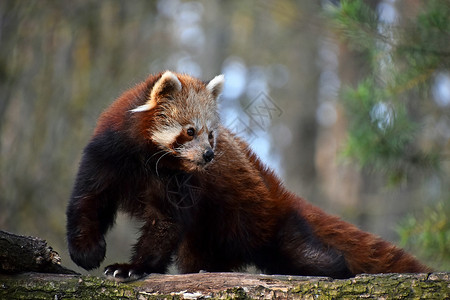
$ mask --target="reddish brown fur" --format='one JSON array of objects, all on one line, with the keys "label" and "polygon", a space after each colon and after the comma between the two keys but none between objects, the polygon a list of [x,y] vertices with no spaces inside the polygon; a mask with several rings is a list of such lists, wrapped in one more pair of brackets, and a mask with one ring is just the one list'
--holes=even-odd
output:
[{"label": "reddish brown fur", "polygon": [[[269,198],[275,199],[275,211],[281,212],[294,209],[305,218],[312,227],[315,234],[326,244],[341,251],[344,255],[351,272],[354,274],[367,273],[412,273],[429,272],[432,270],[420,262],[402,249],[391,244],[372,234],[362,231],[355,226],[346,222],[335,216],[327,214],[319,208],[309,203],[303,199],[285,190],[282,183],[271,171],[267,169],[251,151],[245,142],[239,141],[239,150],[243,153],[247,153],[247,159],[259,171],[271,193]],[[273,218],[273,216],[265,216],[265,218]],[[267,228],[274,224],[267,224]],[[264,208],[267,213],[270,209]],[[249,189],[250,194],[254,191]]]},{"label": "reddish brown fur", "polygon": [[341,220],[337,217],[328,215],[318,208],[300,198],[298,204],[300,213],[313,225],[314,231],[320,238],[326,241],[330,246],[335,247],[345,254],[350,270],[355,274],[364,273],[409,273],[430,272],[431,269],[417,261],[414,257],[408,254],[403,250],[381,239],[381,238],[360,230],[355,226]]},{"label": "reddish brown fur", "polygon": [[[160,78],[161,74],[147,78],[145,82],[126,92],[101,115],[92,139],[85,151],[67,213],[68,221],[67,227],[70,254],[76,263],[87,269],[98,267],[105,254],[104,234],[112,226],[118,207],[145,222],[130,264],[118,264],[107,267],[106,273],[114,277],[129,278],[152,272],[165,272],[173,253],[177,255],[177,262],[181,272],[216,271],[235,270],[249,264],[254,264],[266,272],[305,275],[323,275],[342,278],[361,273],[426,272],[431,270],[404,251],[381,239],[326,213],[286,190],[276,175],[262,164],[246,143],[222,126],[214,127],[212,140],[208,131],[212,128],[198,128],[195,137],[188,136],[184,130],[161,155],[161,148],[152,139],[152,133],[160,129],[169,118],[176,118],[181,125],[189,125],[194,114],[203,114],[192,107],[183,104],[184,99],[195,99],[207,110],[211,109],[219,91],[208,92],[204,83],[186,75],[176,74],[183,88],[178,92],[170,86],[160,88],[163,93],[151,110],[133,113],[129,111],[148,102],[153,88]],[[214,159],[198,168],[187,168],[174,148],[198,137],[206,134],[207,146],[214,149]]]}]

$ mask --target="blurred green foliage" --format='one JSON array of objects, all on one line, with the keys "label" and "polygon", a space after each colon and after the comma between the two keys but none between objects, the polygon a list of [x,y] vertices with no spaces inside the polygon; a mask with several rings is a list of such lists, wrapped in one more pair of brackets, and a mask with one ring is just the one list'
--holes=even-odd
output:
[{"label": "blurred green foliage", "polygon": [[[449,110],[446,103],[438,105],[432,90],[438,88],[449,88],[436,86],[436,77],[440,74],[449,74],[450,64],[450,1],[420,1],[420,11],[414,16],[391,22],[383,22],[376,11],[360,1],[341,1],[341,6],[333,11],[332,18],[339,36],[369,62],[366,74],[355,87],[345,87],[342,97],[349,123],[348,139],[343,152],[344,157],[355,161],[363,168],[382,174],[387,185],[394,186],[407,183],[413,178],[439,175],[444,185],[449,183],[445,177],[448,166],[448,142],[442,142],[442,138],[431,136],[429,131],[425,130],[429,123],[443,118],[447,119]],[[448,188],[446,194],[442,194],[438,204],[432,204],[420,214],[409,216],[398,229],[403,246],[410,248],[423,255],[435,264],[437,268],[450,268],[450,230],[449,211],[450,201]]]},{"label": "blurred green foliage", "polygon": [[413,150],[415,139],[419,126],[409,118],[406,108],[402,103],[386,95],[386,90],[377,87],[372,77],[361,82],[355,89],[348,88],[343,95],[347,112],[351,121],[349,135],[344,152],[345,156],[356,159],[361,167],[369,166],[388,175],[392,184],[400,180],[410,172],[412,168],[421,170],[431,168],[437,168],[439,161],[434,153],[424,153],[419,150]]},{"label": "blurred green foliage", "polygon": [[[346,156],[356,159],[362,167],[370,166],[389,175],[389,179],[395,181],[406,177],[412,171],[418,170],[422,172],[430,168],[434,170],[439,169],[439,163],[442,159],[443,149],[438,146],[424,149],[418,143],[424,118],[431,111],[425,104],[430,98],[430,87],[433,83],[433,72],[447,69],[450,65],[450,43],[442,44],[443,39],[448,41],[450,34],[449,19],[450,5],[432,1],[426,2],[425,11],[417,15],[417,23],[407,24],[403,27],[380,23],[376,12],[365,5],[363,1],[342,1],[340,9],[335,11],[335,21],[342,37],[365,54],[365,58],[371,62],[369,73],[355,88],[347,87],[342,95],[350,124],[348,142],[344,152]],[[415,39],[419,27],[422,36],[427,38]],[[421,107],[414,107],[417,103]]]},{"label": "blurred green foliage", "polygon": [[411,215],[401,222],[398,228],[398,232],[401,239],[400,245],[407,248],[414,249],[417,254],[425,258],[432,263],[437,270],[450,270],[450,213],[449,200],[438,203],[436,206],[426,208],[422,216],[418,218]]}]

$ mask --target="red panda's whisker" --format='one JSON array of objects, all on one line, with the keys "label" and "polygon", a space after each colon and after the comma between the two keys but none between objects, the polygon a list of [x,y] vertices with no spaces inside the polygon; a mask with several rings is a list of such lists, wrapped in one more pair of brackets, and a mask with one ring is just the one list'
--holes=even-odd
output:
[{"label": "red panda's whisker", "polygon": [[146,160],[145,165],[146,166],[147,166],[151,159],[155,156],[161,153],[166,152],[165,150],[161,150],[157,152],[152,155]]},{"label": "red panda's whisker", "polygon": [[158,168],[158,164],[163,157],[171,153],[167,152],[165,153],[159,157],[160,158],[156,161],[155,170],[157,177],[159,177]]}]

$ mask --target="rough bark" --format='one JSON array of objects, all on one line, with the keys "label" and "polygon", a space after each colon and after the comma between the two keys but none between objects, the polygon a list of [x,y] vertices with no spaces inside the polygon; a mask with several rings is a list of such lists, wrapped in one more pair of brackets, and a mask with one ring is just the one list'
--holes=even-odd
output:
[{"label": "rough bark", "polygon": [[87,276],[26,273],[19,275],[0,275],[0,299],[68,299],[72,298],[89,299],[239,299],[350,299],[355,298],[378,299],[450,299],[450,273],[365,275],[346,280],[333,280],[329,278],[271,275],[260,275],[237,273],[206,273],[179,275],[150,275],[144,280],[128,283],[117,283],[102,278]]},{"label": "rough bark", "polygon": [[47,245],[46,241],[38,238],[22,236],[0,231],[0,273],[12,274],[29,271],[47,273],[70,274],[77,274],[77,273],[61,266],[60,263],[61,260],[59,254]]},{"label": "rough bark", "polygon": [[100,277],[82,276],[61,266],[59,255],[48,246],[46,242],[38,238],[18,236],[0,231],[0,274],[0,299],[70,299],[74,298],[87,299],[249,299],[345,299],[356,298],[379,299],[408,299],[412,298],[429,299],[450,299],[450,273],[363,275],[345,280],[334,280],[324,277],[309,277],[274,275],[262,275],[238,273],[203,273],[179,275],[169,275],[153,274],[142,280],[129,283],[118,283]]}]

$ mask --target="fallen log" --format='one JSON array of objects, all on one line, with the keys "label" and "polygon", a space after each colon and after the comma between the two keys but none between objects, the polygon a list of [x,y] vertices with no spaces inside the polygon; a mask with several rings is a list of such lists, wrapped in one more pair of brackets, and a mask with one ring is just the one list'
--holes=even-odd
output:
[{"label": "fallen log", "polygon": [[382,299],[448,299],[450,295],[450,273],[362,275],[346,280],[334,280],[323,277],[310,277],[275,275],[262,275],[238,273],[206,273],[175,275],[166,275],[154,274],[147,277],[143,280],[127,283],[114,282],[104,278],[90,276],[32,273],[26,273],[17,275],[0,275],[0,299],[65,299],[69,298],[90,299],[262,299],[351,299],[355,298]]},{"label": "fallen log", "polygon": [[45,241],[38,238],[20,236],[0,231],[0,299],[69,299],[73,298],[88,299],[256,299],[351,299],[356,298],[379,299],[450,299],[450,273],[361,275],[346,280],[335,280],[325,277],[312,277],[277,275],[263,275],[243,273],[202,273],[175,275],[152,274],[141,280],[127,283],[118,283],[102,277],[82,276],[73,271],[61,266],[59,256]]}]

